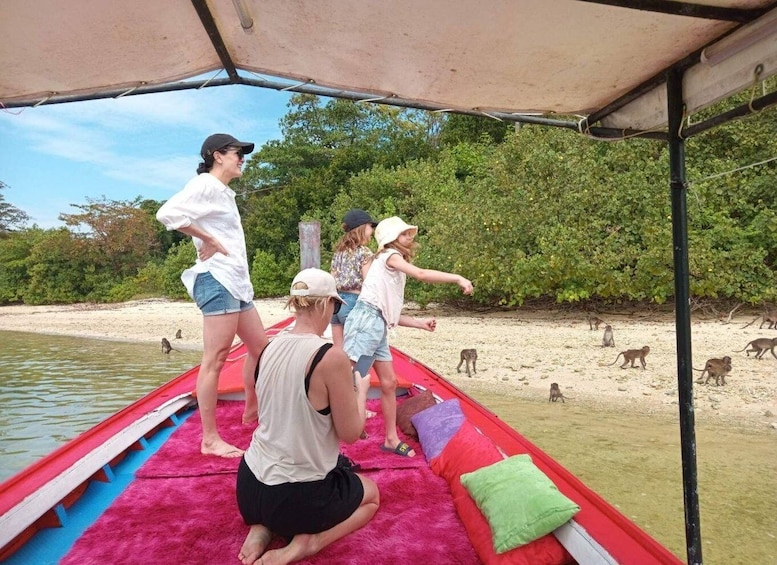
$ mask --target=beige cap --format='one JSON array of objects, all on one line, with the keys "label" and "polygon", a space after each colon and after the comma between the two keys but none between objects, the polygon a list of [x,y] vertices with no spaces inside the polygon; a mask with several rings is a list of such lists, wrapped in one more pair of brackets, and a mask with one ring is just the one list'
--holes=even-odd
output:
[{"label": "beige cap", "polygon": [[[290,293],[293,296],[305,296],[313,298],[322,297],[328,297],[333,298],[344,304],[344,302],[338,294],[334,277],[329,273],[317,268],[309,268],[301,271],[297,274],[292,282]],[[306,285],[307,289],[295,289],[294,286],[300,282]]]},{"label": "beige cap", "polygon": [[418,232],[417,226],[409,225],[404,222],[400,217],[394,216],[380,221],[375,229],[375,237],[380,249],[383,249],[387,244],[396,240],[400,234],[408,230],[412,230],[414,235]]}]

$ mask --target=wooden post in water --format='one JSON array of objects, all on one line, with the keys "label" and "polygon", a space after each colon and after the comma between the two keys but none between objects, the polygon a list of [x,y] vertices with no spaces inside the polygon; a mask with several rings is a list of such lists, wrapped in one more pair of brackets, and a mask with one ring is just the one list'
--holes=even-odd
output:
[{"label": "wooden post in water", "polygon": [[300,263],[301,269],[312,268],[320,268],[320,223],[317,221],[299,222],[300,256]]}]

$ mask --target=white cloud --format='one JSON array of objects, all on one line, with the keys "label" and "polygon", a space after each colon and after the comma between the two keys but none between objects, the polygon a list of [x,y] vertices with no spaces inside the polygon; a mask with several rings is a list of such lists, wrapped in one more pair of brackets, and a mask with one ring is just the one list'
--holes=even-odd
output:
[{"label": "white cloud", "polygon": [[41,227],[54,227],[58,213],[70,211],[68,205],[104,195],[111,199],[124,200],[140,195],[148,198],[165,199],[181,188],[195,174],[200,144],[207,135],[216,132],[226,132],[259,145],[280,136],[278,122],[285,113],[289,94],[249,87],[223,86],[194,91],[185,91],[28,108],[21,112],[0,112],[0,128],[4,133],[0,141],[0,179],[12,186],[16,201],[8,199],[32,216]]}]

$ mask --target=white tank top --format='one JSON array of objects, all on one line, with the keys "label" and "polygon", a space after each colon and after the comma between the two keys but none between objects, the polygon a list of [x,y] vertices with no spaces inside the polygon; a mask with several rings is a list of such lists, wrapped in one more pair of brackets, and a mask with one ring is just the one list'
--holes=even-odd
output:
[{"label": "white tank top", "polygon": [[358,300],[367,302],[379,309],[389,328],[396,326],[399,322],[404,300],[404,292],[406,280],[406,274],[396,270],[387,265],[388,258],[394,254],[400,254],[396,249],[389,249],[376,255],[362,285],[362,289]]},{"label": "white tank top", "polygon": [[318,349],[329,341],[312,334],[284,334],[272,340],[261,357],[259,374],[255,389],[258,399],[258,410],[259,422],[245,456],[246,463],[259,481],[267,485],[275,485],[292,482],[308,482],[322,479],[336,466],[339,450],[339,441],[334,428],[331,415],[321,415],[308,401],[304,383],[307,367]]}]

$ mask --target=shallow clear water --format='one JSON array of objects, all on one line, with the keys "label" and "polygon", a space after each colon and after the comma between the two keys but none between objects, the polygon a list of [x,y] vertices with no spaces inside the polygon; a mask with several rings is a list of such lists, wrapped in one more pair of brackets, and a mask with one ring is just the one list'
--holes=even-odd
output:
[{"label": "shallow clear water", "polygon": [[167,355],[162,353],[161,346],[15,332],[0,331],[0,481],[4,480],[129,404],[200,362],[202,353],[196,351],[173,351]]},{"label": "shallow clear water", "polygon": [[[546,398],[536,402],[483,392],[473,387],[468,393],[547,453],[684,561],[686,557],[679,428],[676,417],[640,415],[616,408],[598,409],[575,402],[549,404]],[[777,434],[769,427],[760,432],[696,422],[696,438],[703,563],[713,565],[777,565]]]}]

